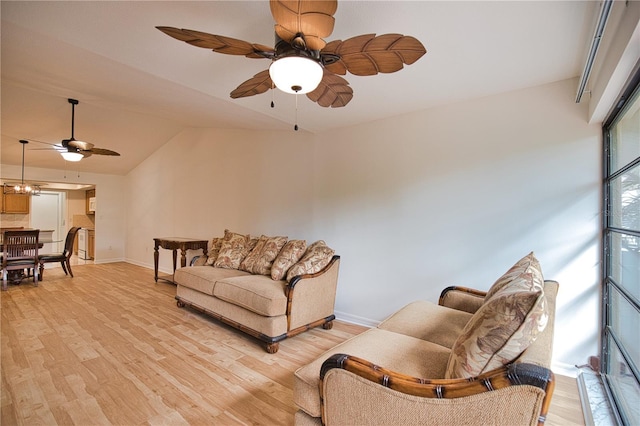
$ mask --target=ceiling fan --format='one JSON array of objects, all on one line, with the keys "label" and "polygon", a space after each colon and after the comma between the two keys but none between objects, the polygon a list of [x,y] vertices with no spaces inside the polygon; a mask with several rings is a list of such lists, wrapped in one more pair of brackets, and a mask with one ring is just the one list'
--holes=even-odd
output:
[{"label": "ceiling fan", "polygon": [[366,76],[381,73],[391,73],[401,70],[404,64],[411,65],[425,54],[426,50],[420,41],[413,37],[399,34],[386,34],[382,35],[368,34],[353,37],[344,41],[337,40],[327,43],[323,39],[332,33],[335,21],[333,16],[337,9],[337,0],[316,1],[304,0],[270,0],[270,9],[275,22],[276,43],[275,48],[219,35],[215,35],[193,30],[162,26],[155,27],[173,38],[198,47],[210,49],[215,52],[233,55],[242,55],[248,58],[265,58],[273,61],[269,69],[261,72],[239,85],[230,95],[233,99],[261,94],[275,87],[288,93],[305,93],[309,99],[323,107],[345,107],[353,97],[353,91],[348,82],[340,76],[349,73],[359,76]]},{"label": "ceiling fan", "polygon": [[68,139],[63,139],[60,144],[54,144],[38,141],[33,141],[36,142],[51,145],[60,153],[65,160],[70,161],[79,161],[94,154],[98,155],[121,156],[118,152],[106,149],[94,147],[94,145],[90,143],[74,139],[75,111],[75,106],[79,104],[78,100],[69,98],[68,101],[72,106],[71,131],[71,137]]}]

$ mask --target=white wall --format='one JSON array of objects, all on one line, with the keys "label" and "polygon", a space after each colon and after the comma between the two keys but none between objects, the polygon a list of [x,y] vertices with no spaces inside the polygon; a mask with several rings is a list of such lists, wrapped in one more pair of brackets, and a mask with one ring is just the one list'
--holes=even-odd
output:
[{"label": "white wall", "polygon": [[518,259],[533,250],[540,260],[546,278],[560,281],[554,357],[556,365],[569,366],[586,362],[587,356],[597,354],[599,260],[601,127],[587,124],[587,106],[574,104],[576,79],[419,112],[317,136],[314,219],[314,234],[325,239],[342,257],[336,311],[340,318],[373,325],[413,299],[436,301],[442,289],[452,284],[486,289]]},{"label": "white wall", "polygon": [[[225,228],[241,233],[281,235],[304,239],[311,238],[313,195],[313,136],[304,132],[269,132],[215,129],[190,129],[180,133],[128,175],[129,195],[127,221],[127,261],[153,268],[153,238],[174,236],[207,239],[223,235]],[[160,271],[171,272],[171,256],[169,251],[160,250]]]},{"label": "white wall", "polygon": [[[95,244],[95,263],[106,263],[124,260],[126,235],[125,223],[126,211],[126,197],[125,176],[86,173],[66,172],[62,170],[58,170],[39,168],[25,167],[25,175],[29,177],[30,181],[96,184],[98,209],[95,216],[96,239]],[[2,164],[2,177],[9,179],[19,179],[21,175],[21,166]]]}]

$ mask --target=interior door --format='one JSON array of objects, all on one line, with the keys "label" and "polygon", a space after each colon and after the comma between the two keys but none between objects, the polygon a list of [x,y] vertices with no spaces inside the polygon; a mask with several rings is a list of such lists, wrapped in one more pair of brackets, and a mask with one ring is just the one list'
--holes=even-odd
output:
[{"label": "interior door", "polygon": [[40,251],[42,253],[50,253],[61,252],[64,247],[64,239],[66,238],[65,215],[64,209],[66,197],[65,192],[42,191],[40,195],[31,197],[31,227],[43,230],[53,230],[53,240],[58,242],[45,244]]}]

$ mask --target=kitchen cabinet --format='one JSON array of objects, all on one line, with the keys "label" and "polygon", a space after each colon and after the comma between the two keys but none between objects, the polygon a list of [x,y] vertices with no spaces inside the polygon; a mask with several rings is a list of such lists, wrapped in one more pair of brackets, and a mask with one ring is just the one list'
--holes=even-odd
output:
[{"label": "kitchen cabinet", "polygon": [[89,215],[94,215],[95,213],[96,208],[95,189],[91,189],[86,191],[86,214]]},{"label": "kitchen cabinet", "polygon": [[30,210],[30,195],[20,194],[5,194],[3,191],[2,198],[1,213],[14,213],[29,214]]}]

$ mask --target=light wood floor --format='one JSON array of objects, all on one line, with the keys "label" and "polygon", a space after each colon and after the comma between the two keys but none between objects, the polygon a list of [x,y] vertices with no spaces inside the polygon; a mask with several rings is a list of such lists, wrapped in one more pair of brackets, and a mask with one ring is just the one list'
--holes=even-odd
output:
[{"label": "light wood floor", "polygon": [[[170,284],[153,282],[153,271],[125,263],[73,266],[75,278],[66,277],[61,268],[47,269],[39,287],[28,280],[1,293],[1,425],[108,425],[149,425],[213,424],[292,425],[295,409],[292,399],[293,372],[337,344],[363,331],[363,327],[337,322],[332,330],[315,329],[282,342],[277,354],[268,354],[258,341],[190,310],[177,308],[174,299],[175,287]],[[558,376],[547,425],[584,425],[575,379]]]}]

